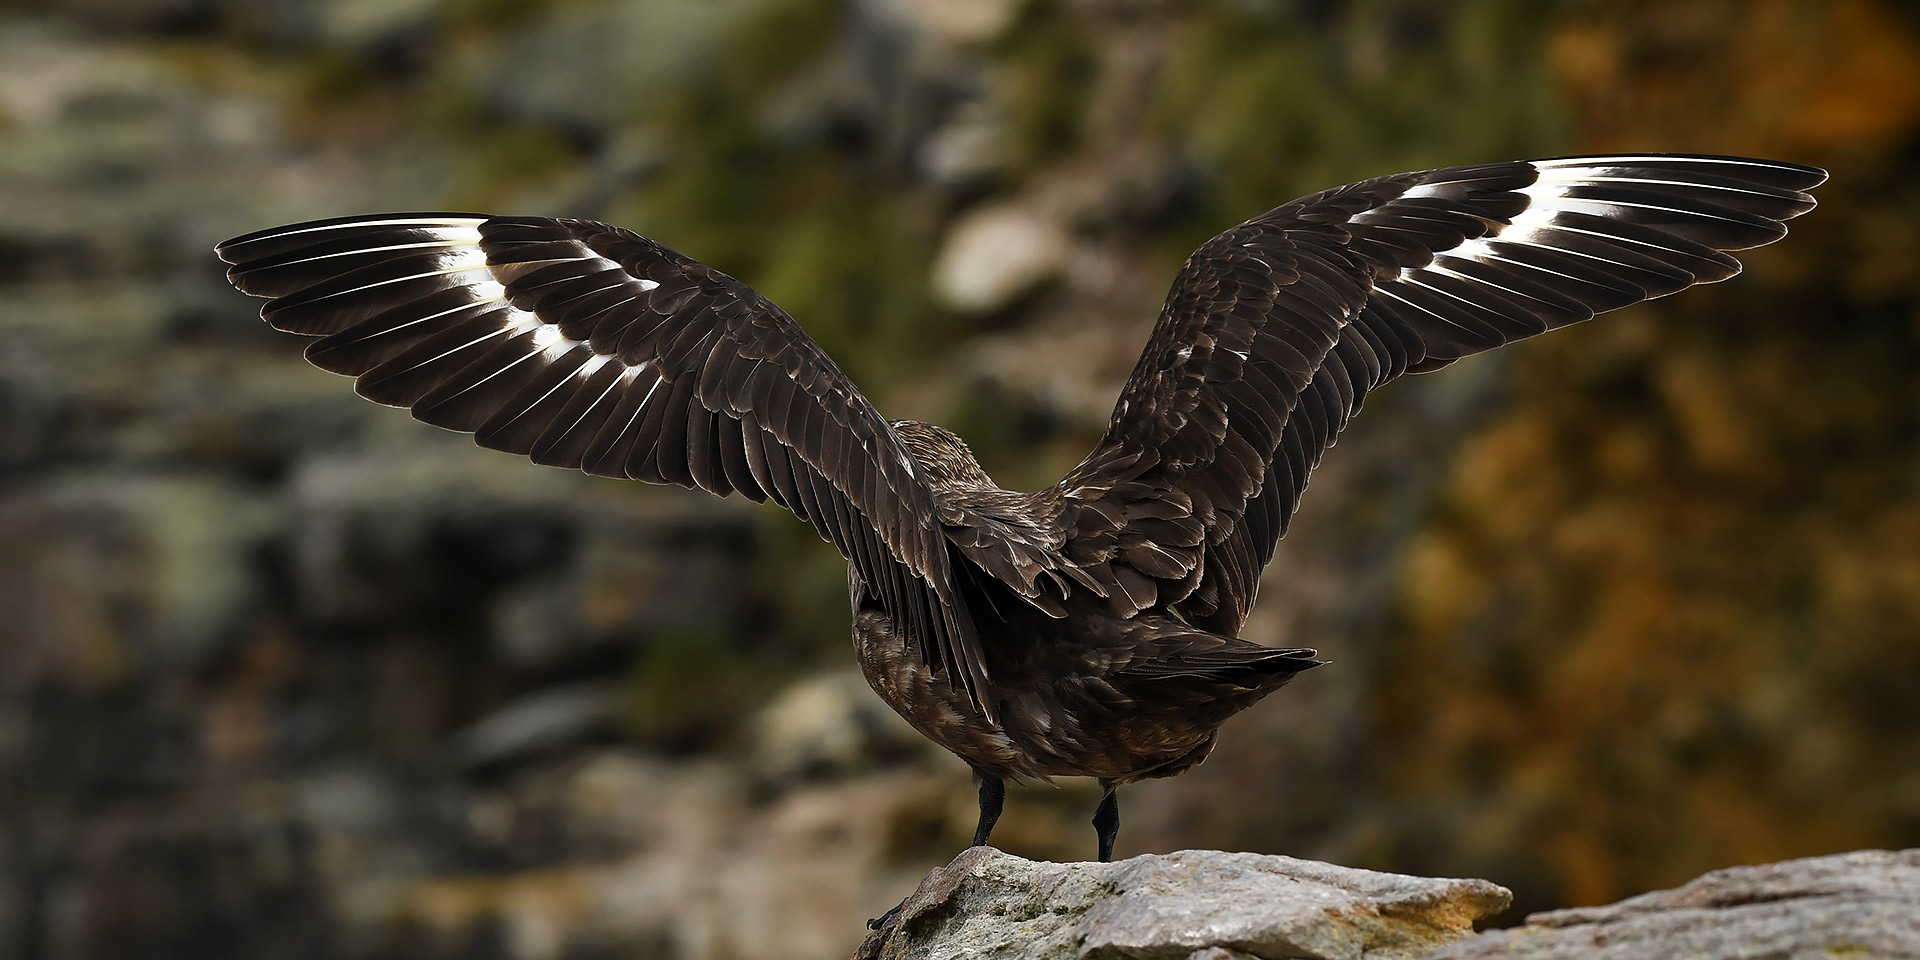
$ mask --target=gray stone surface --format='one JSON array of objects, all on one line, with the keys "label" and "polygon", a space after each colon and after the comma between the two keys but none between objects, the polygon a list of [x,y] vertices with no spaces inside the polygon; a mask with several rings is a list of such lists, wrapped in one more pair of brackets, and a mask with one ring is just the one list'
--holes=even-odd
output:
[{"label": "gray stone surface", "polygon": [[1487,933],[1454,943],[1428,960],[1461,960],[1510,957],[1531,960],[1652,960],[1677,956],[1705,960],[1827,960],[1831,958],[1920,958],[1920,848],[1896,852],[1866,851],[1714,871],[1676,889],[1648,893],[1605,906],[1553,911],[1531,915],[1524,926]]},{"label": "gray stone surface", "polygon": [[1485,880],[1435,879],[1380,873],[1279,856],[1189,850],[1167,855],[1145,855],[1110,864],[1033,862],[982,847],[971,849],[928,876],[891,921],[869,936],[856,955],[857,960],[896,958],[1128,958],[1132,960],[1225,960],[1229,958],[1413,958],[1472,932],[1472,923],[1508,907],[1510,892]]}]

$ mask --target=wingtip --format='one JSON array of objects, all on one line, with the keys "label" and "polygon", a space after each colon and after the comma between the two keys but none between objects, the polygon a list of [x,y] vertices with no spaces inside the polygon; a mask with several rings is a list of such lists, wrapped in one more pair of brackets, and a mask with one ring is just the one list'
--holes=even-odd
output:
[{"label": "wingtip", "polygon": [[[493,218],[489,215],[467,212],[441,212],[419,211],[348,215],[272,226],[233,237],[215,244],[213,251],[220,260],[230,265],[239,266],[257,259],[256,252],[272,256],[285,251],[275,241],[334,230],[374,226],[461,226],[476,227]],[[249,252],[248,247],[262,248]]]},{"label": "wingtip", "polygon": [[1793,163],[1788,161],[1773,161],[1780,166],[1800,173],[1809,178],[1805,184],[1797,187],[1803,193],[1821,186],[1831,178],[1831,174],[1827,169],[1816,166]]}]

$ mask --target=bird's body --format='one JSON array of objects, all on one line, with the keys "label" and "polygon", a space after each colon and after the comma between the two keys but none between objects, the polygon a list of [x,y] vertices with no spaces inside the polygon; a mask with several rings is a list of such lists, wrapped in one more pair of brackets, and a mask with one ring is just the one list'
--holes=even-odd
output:
[{"label": "bird's body", "polygon": [[1735,275],[1740,264],[1725,253],[1777,240],[1826,174],[1810,167],[1741,158],[1646,155],[1485,164],[1379,177],[1298,199],[1220,234],[1186,261],[1096,449],[1056,484],[1034,493],[1000,490],[954,434],[924,423],[886,420],[788,315],[741,283],[641,236],[591,221],[426,214],[341,218],[260,231],[219,246],[241,291],[273,299],[262,313],[278,329],[321,337],[306,354],[319,367],[356,377],[361,394],[537,462],[778,502],[808,521],[848,559],[856,657],[874,690],[920,732],[966,761],[982,779],[977,844],[988,839],[1007,779],[1090,776],[1108,788],[1095,821],[1106,860],[1117,828],[1116,784],[1180,773],[1207,756],[1221,723],[1316,663],[1311,650],[1270,648],[1237,638],[1259,582],[1314,467],[1369,391],[1393,379],[1636,302]]},{"label": "bird's body", "polygon": [[[926,665],[915,646],[893,626],[879,597],[868,591],[855,564],[849,572],[856,657],[875,692],[921,733],[967,762],[982,777],[1001,781],[1089,775],[1111,785],[1176,774],[1206,758],[1219,723],[1285,683],[1293,674],[1316,664],[1311,650],[1271,648],[1233,637],[1211,635],[1160,613],[1113,616],[1104,599],[1086,590],[1068,594],[1058,617],[1025,602],[990,579],[980,578],[962,584],[969,605],[983,634],[981,646],[993,684],[982,706]],[[1065,506],[1057,492],[1021,493],[996,488],[958,437],[935,425],[899,421],[918,471],[947,502],[963,504],[987,516],[1030,520],[1058,514]]]},{"label": "bird's body", "polygon": [[1120,620],[1095,611],[1058,622],[1019,610],[994,624],[987,667],[995,680],[993,699],[997,722],[921,662],[909,642],[870,601],[853,612],[856,656],[873,690],[922,734],[961,758],[985,778],[1016,780],[1086,775],[1113,784],[1177,774],[1206,758],[1220,723],[1315,663],[1310,650],[1268,648],[1245,640],[1202,633],[1159,614]]}]

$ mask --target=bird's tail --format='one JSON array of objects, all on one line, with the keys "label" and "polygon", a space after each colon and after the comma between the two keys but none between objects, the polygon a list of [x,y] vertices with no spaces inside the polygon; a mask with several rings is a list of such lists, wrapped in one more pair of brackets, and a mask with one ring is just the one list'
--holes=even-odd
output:
[{"label": "bird's tail", "polygon": [[1152,679],[1188,678],[1255,688],[1276,687],[1295,674],[1327,662],[1316,659],[1317,651],[1309,648],[1272,648],[1237,638],[1188,629],[1163,633],[1153,639],[1153,655],[1141,658],[1120,671],[1124,675]]}]

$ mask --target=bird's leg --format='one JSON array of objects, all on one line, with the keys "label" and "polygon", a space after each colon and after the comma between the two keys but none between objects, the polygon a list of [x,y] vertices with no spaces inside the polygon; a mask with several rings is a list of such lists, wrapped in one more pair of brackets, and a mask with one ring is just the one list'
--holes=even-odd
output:
[{"label": "bird's leg", "polygon": [[1004,781],[999,778],[982,776],[978,794],[979,800],[979,818],[971,845],[976,847],[986,845],[993,828],[1001,815],[1005,793]]},{"label": "bird's leg", "polygon": [[1100,862],[1111,862],[1113,849],[1117,835],[1119,824],[1119,814],[1117,796],[1117,785],[1101,780],[1105,793],[1091,820],[1098,836]]},{"label": "bird's leg", "polygon": [[[1005,793],[1005,785],[1002,779],[982,775],[978,793],[980,813],[971,846],[976,847],[985,845],[1002,811]],[[904,907],[907,899],[903,900],[880,917],[869,919],[866,924],[870,930],[877,930],[891,923]]]}]

